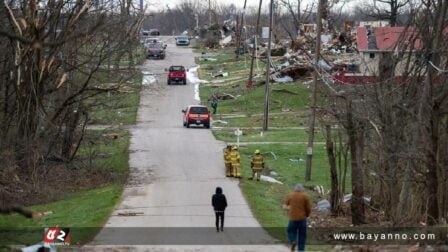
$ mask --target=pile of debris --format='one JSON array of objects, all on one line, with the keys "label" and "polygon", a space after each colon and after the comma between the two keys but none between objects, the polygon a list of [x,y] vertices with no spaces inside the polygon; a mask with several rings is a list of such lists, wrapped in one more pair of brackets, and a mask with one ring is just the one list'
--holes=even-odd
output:
[{"label": "pile of debris", "polygon": [[[356,37],[351,23],[347,23],[342,31],[331,31],[327,29],[320,35],[321,43],[321,59],[317,64],[313,61],[317,34],[316,33],[316,24],[305,24],[301,27],[299,36],[292,40],[286,40],[274,39],[276,42],[271,44],[271,80],[278,83],[283,83],[292,82],[298,80],[311,80],[312,73],[316,67],[327,73],[327,75],[335,80],[339,80],[336,73],[359,73],[359,67],[361,63],[361,59],[356,48]],[[222,27],[214,25],[204,31],[201,37],[206,40],[213,41],[213,45],[205,45],[209,47],[216,47],[216,38],[220,47],[234,46],[241,45],[240,50],[236,50],[237,54],[251,52],[255,47],[255,42],[253,38],[245,38],[245,40],[238,36],[239,29],[236,20],[230,19],[225,21]],[[262,58],[266,59],[267,51],[267,44],[266,39],[260,39],[257,43],[257,54]],[[203,54],[200,58],[201,61],[217,61],[216,56]],[[229,73],[222,71],[218,71],[211,74],[213,78],[226,77]],[[265,82],[260,82],[254,85],[261,85]]]},{"label": "pile of debris", "polygon": [[[360,59],[357,53],[349,53],[333,50],[335,49],[323,50],[321,58],[317,64],[314,61],[310,51],[302,50],[302,49],[295,51],[290,48],[286,50],[283,56],[276,59],[284,62],[278,65],[274,65],[275,63],[271,62],[271,73],[273,81],[281,83],[294,81],[300,79],[311,79],[315,66],[331,75],[336,72],[343,72],[354,73],[359,72]],[[292,43],[291,47],[296,47],[298,43]],[[344,50],[348,47],[343,46]]]},{"label": "pile of debris", "polygon": [[[300,79],[310,79],[311,74],[316,66],[322,70],[330,74],[337,72],[344,72],[355,73],[359,71],[359,67],[361,60],[357,54],[356,45],[356,37],[343,32],[336,34],[330,34],[328,31],[321,35],[322,46],[321,59],[316,65],[313,61],[312,51],[314,51],[315,45],[316,34],[311,32],[307,32],[289,43],[284,41],[272,45],[271,55],[273,58],[273,62],[271,62],[271,68],[272,80],[279,83],[290,82]],[[260,55],[266,57],[266,51],[262,51]],[[284,62],[275,66],[275,61]]]}]

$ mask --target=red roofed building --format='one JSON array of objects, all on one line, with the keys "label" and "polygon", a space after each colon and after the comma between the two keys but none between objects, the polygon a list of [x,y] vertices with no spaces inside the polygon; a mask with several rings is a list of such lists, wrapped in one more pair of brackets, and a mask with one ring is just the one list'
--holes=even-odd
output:
[{"label": "red roofed building", "polygon": [[[360,66],[360,72],[367,76],[378,76],[378,69],[382,59],[386,54],[390,55],[391,53],[404,52],[421,49],[422,43],[414,29],[411,27],[407,28],[403,27],[373,27],[369,29],[365,27],[359,27],[357,30],[357,47],[363,62]],[[395,75],[400,75],[404,69],[404,63],[403,64],[398,63],[395,70]]]},{"label": "red roofed building", "polygon": [[[341,72],[333,74],[334,78],[343,84],[362,84],[378,82],[380,79],[379,69],[383,69],[384,73],[383,77],[394,75],[392,79],[396,82],[404,82],[413,77],[405,77],[403,73],[409,66],[407,66],[407,60],[410,59],[410,64],[419,60],[423,60],[420,51],[423,49],[424,45],[417,32],[413,27],[357,27],[357,48],[360,54],[361,62],[359,69],[359,73],[351,73]],[[448,59],[445,53],[441,57],[441,65],[445,65]],[[444,40],[448,42],[448,26],[443,31]],[[395,65],[394,72],[390,71],[393,66],[394,60],[398,60]],[[393,57],[401,53],[400,57]],[[440,80],[446,77],[442,76]]]}]

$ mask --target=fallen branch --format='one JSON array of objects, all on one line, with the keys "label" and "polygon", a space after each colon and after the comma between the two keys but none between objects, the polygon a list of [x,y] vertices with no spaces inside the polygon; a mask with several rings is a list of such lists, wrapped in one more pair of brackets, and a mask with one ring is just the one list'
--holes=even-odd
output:
[{"label": "fallen branch", "polygon": [[235,99],[237,98],[233,95],[226,93],[225,93],[221,95],[218,95],[215,97],[219,100],[226,100]]},{"label": "fallen branch", "polygon": [[14,206],[6,207],[0,207],[0,214],[7,215],[14,214],[12,213],[17,213],[27,218],[33,218],[38,214],[21,206],[13,205]]},{"label": "fallen branch", "polygon": [[276,92],[285,93],[287,94],[298,95],[298,93],[288,90],[283,88],[284,89],[274,89],[271,91]]}]

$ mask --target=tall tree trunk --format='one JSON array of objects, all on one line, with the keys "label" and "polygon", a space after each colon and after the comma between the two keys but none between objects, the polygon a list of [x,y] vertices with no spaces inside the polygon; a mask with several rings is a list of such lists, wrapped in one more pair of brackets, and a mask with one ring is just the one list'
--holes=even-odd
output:
[{"label": "tall tree trunk", "polygon": [[364,128],[353,117],[353,113],[352,102],[349,98],[347,101],[347,127],[349,142],[351,156],[352,176],[351,180],[352,184],[352,198],[351,202],[352,224],[356,225],[365,224],[365,213],[364,198],[363,165],[363,151],[362,151],[364,143]]},{"label": "tall tree trunk", "polygon": [[390,3],[391,8],[390,9],[390,26],[395,27],[397,23],[398,11],[398,0],[391,0]]},{"label": "tall tree trunk", "polygon": [[331,177],[331,190],[330,195],[331,211],[332,215],[337,216],[339,213],[339,192],[338,188],[339,188],[335,154],[334,151],[334,145],[331,132],[332,130],[330,125],[326,125],[326,147],[329,164]]},{"label": "tall tree trunk", "polygon": [[433,105],[433,110],[430,116],[430,122],[431,127],[430,131],[430,149],[426,151],[427,163],[426,183],[427,187],[428,209],[427,223],[430,225],[433,225],[437,223],[439,218],[438,189],[438,161],[437,157],[439,141],[438,134],[439,120],[438,107]]},{"label": "tall tree trunk", "polygon": [[[439,187],[438,182],[438,154],[439,140],[440,110],[440,103],[434,98],[438,95],[435,90],[435,78],[438,74],[433,67],[427,64],[428,69],[424,86],[420,114],[420,121],[423,125],[425,152],[427,168],[426,179],[428,206],[427,207],[427,222],[429,225],[433,225],[437,223],[439,219],[439,210],[438,191]],[[436,8],[436,15],[433,19],[437,21],[434,37],[431,41],[425,41],[432,56],[431,60],[435,65],[439,65],[441,61],[439,53],[431,53],[435,50],[439,50],[441,44],[443,40],[443,32],[446,23],[445,21],[448,8],[448,1],[438,1]]]},{"label": "tall tree trunk", "polygon": [[411,172],[412,172],[411,168],[411,161],[408,160],[406,165],[405,168],[401,189],[399,197],[399,201],[396,210],[398,217],[407,215],[406,214],[407,210],[406,206],[408,205],[411,187],[410,188]]}]

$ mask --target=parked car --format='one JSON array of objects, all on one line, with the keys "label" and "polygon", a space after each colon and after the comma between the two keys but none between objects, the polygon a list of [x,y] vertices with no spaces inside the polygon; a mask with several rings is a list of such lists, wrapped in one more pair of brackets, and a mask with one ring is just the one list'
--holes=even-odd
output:
[{"label": "parked car", "polygon": [[184,86],[185,85],[187,84],[186,75],[186,70],[184,66],[177,65],[179,66],[170,66],[168,70],[167,68],[168,73],[167,80],[167,84],[170,85],[177,82],[181,82]]},{"label": "parked car", "polygon": [[154,44],[149,44],[147,48],[146,49],[147,54],[147,58],[156,57],[162,59],[166,58],[165,57],[165,49],[162,43],[152,43]]},{"label": "parked car", "polygon": [[161,40],[159,40],[159,44],[160,42],[165,50],[167,47],[167,43],[166,45],[165,41]]},{"label": "parked car", "polygon": [[164,49],[166,49],[167,45],[164,41],[159,38],[155,37],[149,37],[151,38],[147,38],[144,42],[144,48],[148,48],[149,46],[149,45],[157,43],[161,43]]},{"label": "parked car", "polygon": [[186,109],[181,111],[184,113],[183,122],[183,126],[189,128],[191,124],[198,125],[202,125],[206,128],[210,128],[210,113],[207,107],[206,106],[198,105],[191,105],[186,108]]},{"label": "parked car", "polygon": [[150,35],[149,36],[149,31],[142,30],[140,36],[140,42],[143,43],[144,43],[144,42]]},{"label": "parked car", "polygon": [[159,30],[157,29],[150,29],[149,32],[150,36],[159,36],[160,34]]},{"label": "parked car", "polygon": [[190,44],[190,40],[188,36],[179,36],[175,38],[176,42],[176,45],[181,46],[183,45],[188,46]]},{"label": "parked car", "polygon": [[146,38],[143,43],[144,47],[145,48],[146,48],[151,44],[158,43],[160,42],[159,38],[151,37],[147,38]]}]

